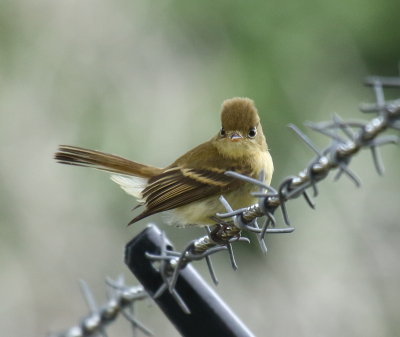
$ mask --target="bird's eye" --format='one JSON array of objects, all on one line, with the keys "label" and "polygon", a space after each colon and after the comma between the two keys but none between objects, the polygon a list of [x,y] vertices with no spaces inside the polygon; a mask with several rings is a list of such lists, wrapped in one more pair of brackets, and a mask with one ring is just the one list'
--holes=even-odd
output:
[{"label": "bird's eye", "polygon": [[254,127],[253,127],[249,129],[248,133],[248,137],[250,138],[254,138],[256,136],[257,132],[256,128]]},{"label": "bird's eye", "polygon": [[220,132],[220,136],[225,136],[226,132],[225,132],[224,128],[221,128]]}]

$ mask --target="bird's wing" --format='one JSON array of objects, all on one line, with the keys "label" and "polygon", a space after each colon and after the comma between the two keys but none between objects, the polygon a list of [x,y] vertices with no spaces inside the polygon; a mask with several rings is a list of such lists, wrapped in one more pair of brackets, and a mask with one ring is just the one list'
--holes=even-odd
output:
[{"label": "bird's wing", "polygon": [[[219,195],[240,186],[243,182],[237,179],[228,176],[224,174],[225,170],[221,169],[195,169],[176,166],[166,170],[161,174],[151,178],[146,188],[143,190],[142,195],[145,201],[146,209],[139,215],[130,222],[130,224],[148,216],[156,213],[176,208],[204,198],[213,195]],[[238,170],[239,173],[248,174],[245,170]]]}]

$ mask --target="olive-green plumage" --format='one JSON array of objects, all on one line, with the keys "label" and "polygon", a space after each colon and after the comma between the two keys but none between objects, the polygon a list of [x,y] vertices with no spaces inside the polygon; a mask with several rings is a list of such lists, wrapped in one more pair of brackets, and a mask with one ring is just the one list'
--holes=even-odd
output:
[{"label": "olive-green plumage", "polygon": [[222,194],[234,208],[245,207],[256,201],[250,193],[254,190],[254,186],[224,174],[228,170],[248,175],[254,178],[258,178],[261,172],[264,171],[266,183],[270,183],[273,171],[273,165],[254,102],[247,98],[233,98],[223,102],[221,114],[221,128],[217,135],[186,153],[164,169],[141,164],[116,156],[99,152],[71,146],[61,146],[55,156],[56,160],[62,163],[74,165],[91,167],[116,173],[112,178],[116,182],[127,192],[134,195],[146,209],[129,223],[133,223],[152,214],[165,211],[170,211],[169,222],[179,226],[198,225],[215,225],[215,213],[225,211],[218,199]]}]

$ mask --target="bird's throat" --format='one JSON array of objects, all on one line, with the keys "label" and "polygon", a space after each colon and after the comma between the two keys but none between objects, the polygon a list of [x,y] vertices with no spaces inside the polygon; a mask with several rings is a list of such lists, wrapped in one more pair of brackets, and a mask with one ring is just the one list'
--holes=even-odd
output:
[{"label": "bird's throat", "polygon": [[238,159],[248,157],[253,155],[254,150],[254,145],[246,142],[246,140],[233,141],[227,140],[222,141],[216,141],[215,144],[216,147],[221,156],[225,158],[232,159]]}]

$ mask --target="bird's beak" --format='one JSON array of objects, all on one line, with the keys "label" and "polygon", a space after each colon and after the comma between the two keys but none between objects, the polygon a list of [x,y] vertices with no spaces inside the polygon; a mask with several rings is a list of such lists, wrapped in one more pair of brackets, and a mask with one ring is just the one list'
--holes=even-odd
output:
[{"label": "bird's beak", "polygon": [[231,137],[229,137],[231,141],[236,142],[244,138],[242,136],[239,132],[234,132],[229,136]]}]

